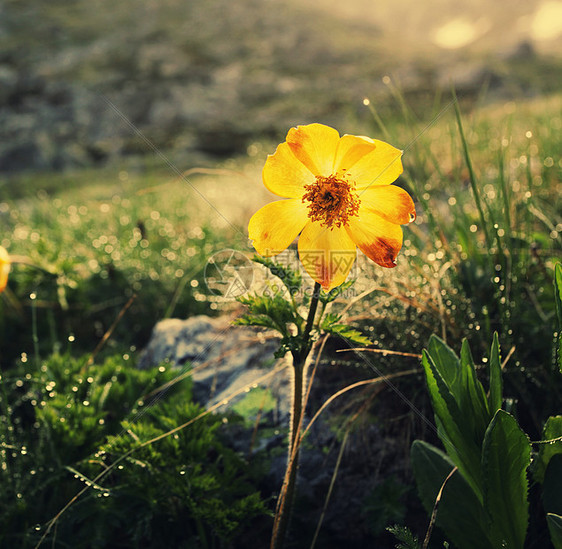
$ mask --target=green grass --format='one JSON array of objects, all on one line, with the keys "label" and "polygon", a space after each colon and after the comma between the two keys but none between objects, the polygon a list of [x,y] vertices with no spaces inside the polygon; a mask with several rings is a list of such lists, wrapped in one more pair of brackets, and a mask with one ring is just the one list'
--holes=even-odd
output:
[{"label": "green grass", "polygon": [[[0,498],[0,542],[1,546],[29,548],[37,546],[68,547],[176,547],[186,544],[201,547],[223,547],[241,537],[254,517],[265,517],[266,509],[255,487],[258,469],[250,469],[245,461],[221,442],[218,430],[222,426],[221,416],[203,415],[203,409],[191,400],[190,380],[177,384],[162,397],[161,388],[176,377],[176,372],[169,367],[161,366],[146,370],[131,369],[129,356],[114,356],[101,363],[89,364],[86,359],[74,359],[68,355],[54,355],[39,365],[22,362],[2,378],[0,472],[3,489]],[[52,529],[45,526],[84,488],[83,496],[63,513]],[[168,431],[198,417],[189,428],[166,437]]]},{"label": "green grass", "polygon": [[118,325],[116,336],[109,345],[125,348],[145,345],[154,324],[160,319],[173,315],[181,317],[202,313],[216,314],[217,306],[205,288],[204,270],[208,257],[225,248],[247,249],[247,240],[241,225],[233,223],[229,219],[240,220],[244,206],[230,205],[240,185],[248,185],[235,170],[225,166],[209,186],[209,175],[193,175],[183,181],[158,168],[140,174],[123,169],[94,173],[90,171],[61,175],[34,175],[8,181],[5,188],[14,190],[12,200],[9,191],[2,196],[0,224],[3,237],[0,242],[20,263],[15,264],[10,277],[10,286],[2,303],[4,310],[3,355],[8,360],[23,352],[30,353],[32,332],[29,328],[33,306],[36,316],[41,352],[67,346],[68,337],[72,337],[76,351],[94,350],[95,343],[112,324],[121,309],[134,296],[132,307]]},{"label": "green grass", "polygon": [[[398,103],[402,105],[404,122],[381,127],[374,122],[379,134],[386,134],[393,143],[403,144],[405,171],[401,181],[416,197],[418,217],[414,225],[406,228],[404,247],[397,269],[390,272],[368,266],[360,281],[367,288],[374,278],[381,289],[363,300],[358,318],[372,317],[363,324],[381,347],[420,352],[432,332],[455,344],[467,336],[482,357],[494,331],[498,331],[505,354],[514,346],[514,353],[507,366],[508,383],[519,399],[535,434],[540,433],[544,419],[556,411],[561,389],[560,377],[552,360],[552,335],[555,330],[555,315],[552,282],[555,263],[562,260],[562,160],[559,153],[561,146],[561,96],[555,95],[519,104],[508,102],[482,107],[456,117],[454,105],[442,100],[441,118],[431,126],[407,105],[397,93]],[[381,319],[372,319],[374,311]],[[381,307],[381,296],[387,305]]]}]

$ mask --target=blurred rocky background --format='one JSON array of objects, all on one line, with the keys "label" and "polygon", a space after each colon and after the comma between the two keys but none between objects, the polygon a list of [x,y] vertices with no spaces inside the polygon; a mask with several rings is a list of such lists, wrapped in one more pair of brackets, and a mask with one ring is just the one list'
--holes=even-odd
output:
[{"label": "blurred rocky background", "polygon": [[192,154],[228,156],[244,153],[254,140],[283,137],[288,127],[317,120],[356,133],[367,126],[369,115],[362,102],[366,96],[382,110],[389,99],[388,82],[400,87],[405,96],[418,103],[423,118],[424,102],[433,101],[437,89],[447,92],[453,82],[463,98],[510,99],[557,91],[562,87],[562,1],[546,0],[488,2],[475,0],[459,4],[453,0],[376,0],[308,0],[123,0],[115,3],[108,0],[1,0],[0,5],[0,172],[7,174],[30,170],[62,170],[99,165],[124,157],[164,151],[175,162]]}]

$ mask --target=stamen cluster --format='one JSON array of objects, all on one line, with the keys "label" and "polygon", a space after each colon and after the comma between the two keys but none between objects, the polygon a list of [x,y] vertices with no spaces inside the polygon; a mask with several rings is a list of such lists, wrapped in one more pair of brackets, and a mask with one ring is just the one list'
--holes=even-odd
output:
[{"label": "stamen cluster", "polygon": [[355,185],[336,175],[331,175],[327,177],[321,176],[316,176],[316,182],[303,186],[307,192],[303,195],[302,200],[310,202],[308,215],[312,221],[321,221],[323,225],[329,228],[340,227],[346,224],[351,216],[357,216],[360,203],[360,201],[355,191]]}]

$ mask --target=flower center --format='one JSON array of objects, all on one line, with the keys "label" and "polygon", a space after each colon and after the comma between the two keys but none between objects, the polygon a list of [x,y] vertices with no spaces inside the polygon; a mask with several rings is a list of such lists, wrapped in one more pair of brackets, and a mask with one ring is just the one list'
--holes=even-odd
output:
[{"label": "flower center", "polygon": [[349,217],[358,215],[360,201],[355,191],[355,185],[335,175],[330,175],[329,177],[317,176],[315,183],[303,186],[307,192],[302,197],[302,202],[309,201],[309,211],[308,215],[312,221],[321,221],[322,225],[332,229],[334,225],[340,227],[348,222]]}]

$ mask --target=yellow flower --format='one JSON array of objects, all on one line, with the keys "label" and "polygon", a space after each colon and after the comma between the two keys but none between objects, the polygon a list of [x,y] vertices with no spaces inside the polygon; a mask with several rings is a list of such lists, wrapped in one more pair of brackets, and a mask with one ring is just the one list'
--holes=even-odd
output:
[{"label": "yellow flower", "polygon": [[402,172],[401,151],[384,142],[361,136],[345,135],[341,137],[335,129],[321,124],[311,124],[294,128],[289,131],[285,142],[279,145],[275,153],[268,156],[263,171],[263,182],[268,190],[286,199],[269,203],[254,214],[249,223],[249,236],[256,250],[263,256],[276,255],[287,248],[300,233],[298,248],[301,261],[308,274],[327,291],[345,282],[355,259],[357,247],[374,262],[384,267],[394,267],[396,257],[402,245],[403,235],[400,225],[412,222],[416,215],[413,201],[406,191],[392,184]]},{"label": "yellow flower", "polygon": [[7,284],[8,276],[10,271],[11,263],[10,257],[6,249],[0,246],[0,293],[4,290]]}]

